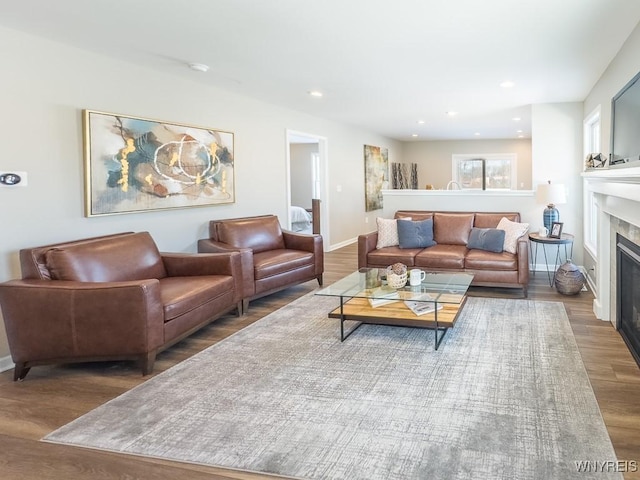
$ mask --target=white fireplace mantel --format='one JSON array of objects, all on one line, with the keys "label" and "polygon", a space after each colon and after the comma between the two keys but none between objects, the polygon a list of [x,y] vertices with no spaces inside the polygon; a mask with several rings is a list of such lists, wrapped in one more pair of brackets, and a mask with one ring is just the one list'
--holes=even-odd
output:
[{"label": "white fireplace mantel", "polygon": [[630,167],[588,170],[582,174],[585,184],[585,191],[590,191],[595,193],[598,215],[597,278],[598,288],[597,297],[594,303],[594,312],[599,319],[612,321],[615,325],[615,234],[612,234],[612,218],[618,218],[640,229],[640,166]]}]

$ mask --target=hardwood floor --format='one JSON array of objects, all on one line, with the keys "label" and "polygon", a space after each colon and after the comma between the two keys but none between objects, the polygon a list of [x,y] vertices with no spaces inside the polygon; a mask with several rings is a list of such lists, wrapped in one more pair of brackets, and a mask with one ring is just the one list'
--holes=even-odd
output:
[{"label": "hardwood floor", "polygon": [[[134,364],[126,362],[116,362],[44,367],[34,367],[24,382],[12,382],[13,371],[0,373],[0,478],[5,479],[50,479],[54,480],[99,479],[262,479],[275,477],[90,450],[45,443],[40,441],[43,436],[150,378],[142,378]],[[597,320],[592,312],[592,295],[588,291],[569,297],[561,295],[549,287],[546,275],[538,273],[532,280],[528,298],[536,300],[561,301],[565,305],[583,361],[619,460],[636,461],[640,470],[640,370],[620,336],[609,323]],[[228,315],[159,355],[154,370],[155,375],[219,341],[276,309],[314,289],[318,285],[315,281],[251,302],[248,316],[240,318]],[[325,286],[357,268],[357,246],[353,244],[325,255]],[[476,296],[498,296],[520,298],[521,294],[509,290],[473,288],[469,294]],[[640,472],[624,474],[626,479],[640,479]],[[574,459],[579,460],[604,461],[609,459]]]}]

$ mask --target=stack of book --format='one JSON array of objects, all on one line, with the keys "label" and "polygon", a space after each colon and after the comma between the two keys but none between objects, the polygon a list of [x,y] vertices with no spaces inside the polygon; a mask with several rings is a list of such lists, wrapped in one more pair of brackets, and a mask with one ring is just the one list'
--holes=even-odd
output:
[{"label": "stack of book", "polygon": [[398,291],[394,289],[387,286],[381,286],[370,291],[369,294],[368,300],[371,306],[371,307],[375,308],[384,305],[398,301],[400,297]]}]

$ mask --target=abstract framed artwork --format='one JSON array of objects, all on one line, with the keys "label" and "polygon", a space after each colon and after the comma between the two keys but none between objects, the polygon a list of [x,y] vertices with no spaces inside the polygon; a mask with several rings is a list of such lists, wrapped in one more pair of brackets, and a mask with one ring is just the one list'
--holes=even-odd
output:
[{"label": "abstract framed artwork", "polygon": [[213,129],[89,110],[83,110],[85,163],[85,212],[87,217],[103,215],[140,212],[156,210],[235,203],[234,166],[234,137],[233,133]]},{"label": "abstract framed artwork", "polygon": [[364,145],[365,181],[365,211],[368,212],[378,210],[383,208],[383,204],[382,189],[387,188],[388,182],[388,149],[374,146]]}]

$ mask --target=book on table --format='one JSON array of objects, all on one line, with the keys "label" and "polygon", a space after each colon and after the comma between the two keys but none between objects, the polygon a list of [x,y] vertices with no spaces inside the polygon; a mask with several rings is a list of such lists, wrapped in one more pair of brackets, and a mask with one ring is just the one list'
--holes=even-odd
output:
[{"label": "book on table", "polygon": [[401,298],[397,290],[387,286],[383,286],[372,289],[368,292],[368,300],[371,307],[375,308],[384,305],[396,302]]},{"label": "book on table", "polygon": [[[430,294],[426,293],[413,300],[405,300],[404,303],[412,312],[418,316],[434,312],[436,309],[436,304],[433,297]],[[437,304],[437,310],[442,309],[442,304]]]}]

